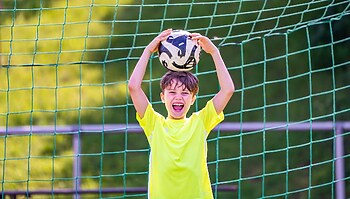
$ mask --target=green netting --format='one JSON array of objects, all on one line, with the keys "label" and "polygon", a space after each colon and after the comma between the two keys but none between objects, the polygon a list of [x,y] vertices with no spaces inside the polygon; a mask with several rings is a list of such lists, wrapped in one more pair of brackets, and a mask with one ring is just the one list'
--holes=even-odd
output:
[{"label": "green netting", "polygon": [[[30,198],[70,198],[74,195],[57,195],[53,190],[66,189],[100,190],[93,194],[79,195],[84,198],[146,198],[146,193],[129,193],[128,188],[147,186],[149,149],[145,136],[134,132],[135,111],[127,91],[128,78],[144,48],[158,33],[167,28],[184,29],[208,36],[219,48],[236,85],[236,93],[225,110],[225,130],[220,127],[212,132],[208,140],[208,165],[215,198],[335,198],[338,182],[344,182],[346,196],[350,197],[350,153],[349,149],[350,139],[349,125],[339,125],[350,119],[350,2],[346,0],[270,0],[216,1],[212,0],[178,1],[85,0],[0,0],[0,178],[3,198],[9,191],[24,191],[26,198],[32,190],[48,190],[49,194],[44,196],[32,194]],[[211,58],[203,52],[198,67],[193,71],[200,80],[200,91],[196,102],[189,112],[199,110],[218,90],[216,75]],[[166,70],[160,65],[156,54],[151,58],[144,84],[144,88],[154,108],[162,114],[166,112],[159,98],[159,80]],[[336,163],[339,159],[345,162],[344,176],[339,180],[336,175]],[[337,154],[336,141],[342,137],[344,150],[340,158]],[[104,193],[102,189],[120,187],[125,190],[117,194]],[[235,191],[223,192],[218,188],[227,185],[238,187]],[[73,136],[78,136],[79,151],[73,149]],[[282,122],[279,130],[270,126],[270,122]],[[82,130],[89,125],[99,125],[99,129]],[[254,125],[247,122],[259,122],[259,128],[245,129]],[[121,125],[111,133],[110,124]],[[297,125],[308,125],[306,129],[292,128]],[[319,122],[325,122],[325,127],[318,127]],[[77,173],[80,164],[81,172],[77,177]],[[41,127],[45,127],[43,131],[37,131]],[[60,130],[64,127],[72,127],[65,130]]]}]

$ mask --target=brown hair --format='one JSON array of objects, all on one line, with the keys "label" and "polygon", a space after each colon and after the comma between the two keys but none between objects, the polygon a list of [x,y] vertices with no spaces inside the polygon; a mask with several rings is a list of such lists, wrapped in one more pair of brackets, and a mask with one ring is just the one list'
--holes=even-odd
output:
[{"label": "brown hair", "polygon": [[199,84],[199,81],[197,77],[195,76],[190,72],[168,71],[162,78],[160,82],[160,86],[162,90],[163,93],[164,89],[171,85],[173,80],[177,80],[178,81],[177,84],[181,83],[180,87],[181,86],[183,85],[194,95],[196,95],[199,89],[198,82]]}]

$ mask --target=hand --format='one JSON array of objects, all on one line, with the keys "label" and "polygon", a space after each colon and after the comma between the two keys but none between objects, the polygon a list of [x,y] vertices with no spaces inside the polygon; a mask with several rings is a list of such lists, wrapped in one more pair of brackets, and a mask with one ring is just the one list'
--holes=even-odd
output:
[{"label": "hand", "polygon": [[209,38],[198,33],[191,33],[190,36],[193,39],[191,40],[196,40],[198,43],[206,53],[213,54],[217,52],[219,52],[218,51],[217,47],[213,44]]},{"label": "hand", "polygon": [[150,42],[146,48],[149,52],[153,53],[157,51],[158,51],[158,47],[160,43],[161,42],[167,39],[167,37],[171,34],[172,30],[173,29],[167,29],[162,32]]}]

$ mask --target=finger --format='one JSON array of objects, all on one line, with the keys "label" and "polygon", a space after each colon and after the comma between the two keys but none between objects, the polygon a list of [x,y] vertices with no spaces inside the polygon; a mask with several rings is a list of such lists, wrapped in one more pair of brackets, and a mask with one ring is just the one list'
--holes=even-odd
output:
[{"label": "finger", "polygon": [[170,34],[172,31],[171,27],[170,29],[165,30],[160,34]]},{"label": "finger", "polygon": [[162,41],[166,40],[169,35],[171,34],[172,30],[173,29],[166,29],[168,30],[164,30],[159,36],[159,40]]},{"label": "finger", "polygon": [[192,37],[201,36],[201,34],[199,33],[190,33],[189,36]]},{"label": "finger", "polygon": [[195,35],[191,37],[192,40],[196,40],[197,41],[205,39],[204,38],[204,36],[200,35]]},{"label": "finger", "polygon": [[201,46],[203,46],[203,42],[200,40],[198,40],[198,44]]},{"label": "finger", "polygon": [[193,33],[188,36],[193,40],[197,40],[201,38],[203,36],[201,34],[197,33]]}]

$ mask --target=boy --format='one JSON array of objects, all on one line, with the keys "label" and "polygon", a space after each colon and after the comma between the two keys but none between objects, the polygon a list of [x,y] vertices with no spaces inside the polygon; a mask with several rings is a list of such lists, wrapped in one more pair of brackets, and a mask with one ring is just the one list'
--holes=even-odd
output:
[{"label": "boy", "polygon": [[154,111],[147,97],[143,91],[141,85],[146,69],[148,61],[152,53],[157,51],[160,42],[165,40],[170,34],[172,30],[168,29],[159,34],[145,49],[138,62],[130,78],[128,88],[137,113],[137,118],[147,137],[151,150],[149,170],[148,198],[155,199],[209,199],[213,198],[209,176],[206,162],[207,156],[206,139],[210,131],[219,123],[224,119],[223,110],[229,101],[234,92],[234,85],[223,61],[219,51],[216,47],[208,38],[197,33],[189,34],[193,40],[197,41],[204,51],[212,56],[215,65],[220,86],[220,90],[207,104],[203,109],[187,118],[186,115],[190,107],[195,101],[198,90],[198,80],[194,75],[189,72],[174,72],[170,71],[165,74],[161,81],[161,85],[162,91],[160,95],[162,102],[164,103],[168,113],[167,118]]}]

